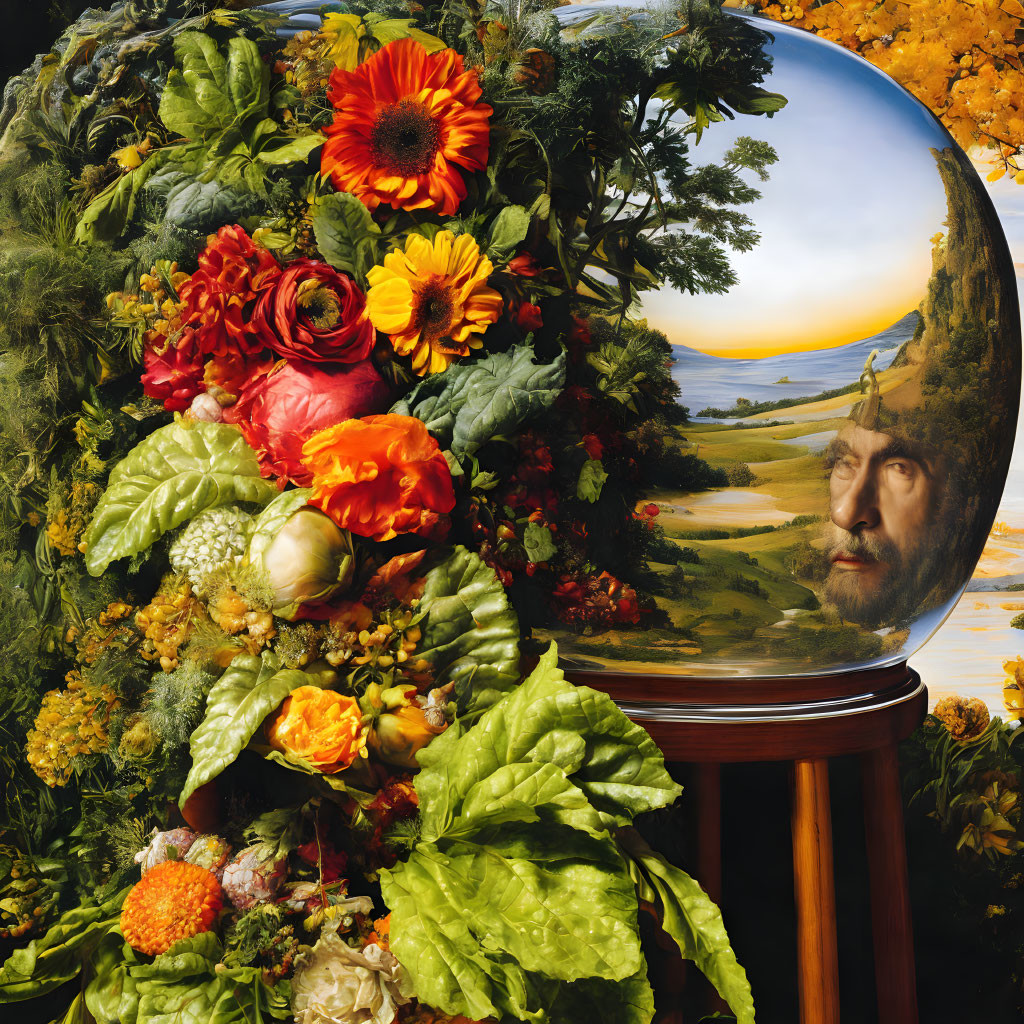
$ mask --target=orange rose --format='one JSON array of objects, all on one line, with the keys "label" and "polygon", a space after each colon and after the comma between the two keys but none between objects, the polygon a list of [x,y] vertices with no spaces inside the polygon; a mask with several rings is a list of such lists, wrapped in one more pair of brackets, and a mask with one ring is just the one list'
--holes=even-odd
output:
[{"label": "orange rose", "polygon": [[413,533],[436,539],[446,531],[447,523],[440,518],[454,508],[455,498],[450,470],[437,442],[431,437],[421,420],[391,413],[347,420],[314,434],[303,446],[303,464],[311,471],[313,492],[309,502],[330,516],[341,528],[378,541],[387,541],[402,533]]},{"label": "orange rose", "polygon": [[291,754],[303,759],[325,774],[334,774],[350,766],[365,751],[366,739],[362,727],[362,716],[355,698],[313,686],[303,686],[292,691],[282,704],[266,731],[269,745],[287,755]]}]

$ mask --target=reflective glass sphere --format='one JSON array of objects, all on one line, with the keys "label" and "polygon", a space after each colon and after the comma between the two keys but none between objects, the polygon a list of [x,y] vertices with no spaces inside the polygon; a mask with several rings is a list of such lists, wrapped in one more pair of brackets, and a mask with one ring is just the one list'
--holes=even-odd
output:
[{"label": "reflective glass sphere", "polygon": [[[647,622],[580,636],[567,630],[542,631],[538,639],[556,639],[566,664],[578,670],[717,676],[812,675],[899,663],[921,646],[949,613],[970,577],[992,524],[1009,464],[1020,389],[1020,324],[1013,266],[994,210],[975,169],[931,113],[890,78],[846,50],[796,29],[748,17],[771,35],[765,47],[774,64],[763,87],[786,96],[788,104],[771,118],[743,116],[709,125],[690,153],[695,164],[735,165],[736,148],[767,142],[777,158],[763,173],[740,172],[761,195],[743,208],[750,221],[733,231],[730,265],[736,281],[721,294],[689,294],[667,286],[644,295],[631,314],[667,335],[687,420],[677,427],[676,447],[663,453],[658,487],[640,497],[635,516],[657,533],[643,584],[658,608]],[[560,8],[563,32],[611,31],[589,25],[594,13],[620,7],[630,17],[644,17],[644,6],[601,3]]]}]

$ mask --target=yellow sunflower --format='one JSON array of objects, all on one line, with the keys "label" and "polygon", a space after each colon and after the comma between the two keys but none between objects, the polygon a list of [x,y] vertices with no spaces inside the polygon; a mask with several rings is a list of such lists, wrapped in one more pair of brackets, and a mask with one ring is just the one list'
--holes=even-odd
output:
[{"label": "yellow sunflower", "polygon": [[420,376],[443,371],[454,359],[468,355],[470,349],[482,347],[479,335],[498,319],[502,306],[501,294],[485,284],[494,267],[472,236],[465,233],[457,237],[450,231],[440,231],[432,242],[419,235],[409,236],[404,252],[398,249],[385,256],[383,265],[372,268],[368,274],[367,311],[374,328],[389,335],[396,351],[401,355],[412,355],[412,368]]}]

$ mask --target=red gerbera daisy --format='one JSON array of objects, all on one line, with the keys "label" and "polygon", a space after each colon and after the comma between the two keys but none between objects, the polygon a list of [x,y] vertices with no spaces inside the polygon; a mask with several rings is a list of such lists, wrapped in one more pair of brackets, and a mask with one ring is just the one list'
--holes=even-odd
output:
[{"label": "red gerbera daisy", "polygon": [[486,168],[489,144],[489,119],[493,108],[478,102],[482,92],[475,70],[465,71],[462,56],[450,48],[431,55],[418,41],[405,37],[384,47],[354,71],[332,70],[328,95],[336,111],[322,154],[322,172],[330,175],[337,190],[356,194],[371,211],[381,203],[404,210],[427,209],[452,216],[467,194],[459,166],[473,172]]}]

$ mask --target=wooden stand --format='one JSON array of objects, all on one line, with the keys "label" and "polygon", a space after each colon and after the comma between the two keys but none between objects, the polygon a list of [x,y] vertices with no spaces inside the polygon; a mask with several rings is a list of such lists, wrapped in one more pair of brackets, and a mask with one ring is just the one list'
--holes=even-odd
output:
[{"label": "wooden stand", "polygon": [[828,757],[855,754],[861,757],[872,914],[879,1024],[916,1024],[918,1018],[902,805],[896,745],[913,731],[926,712],[927,693],[917,674],[904,665],[838,676],[716,680],[566,672],[567,678],[608,692],[632,719],[646,728],[669,760],[698,764],[698,876],[712,898],[720,896],[720,764],[733,762],[792,761],[792,826],[801,1024],[839,1024],[838,966],[828,770]]}]

